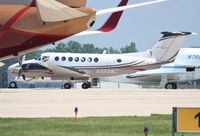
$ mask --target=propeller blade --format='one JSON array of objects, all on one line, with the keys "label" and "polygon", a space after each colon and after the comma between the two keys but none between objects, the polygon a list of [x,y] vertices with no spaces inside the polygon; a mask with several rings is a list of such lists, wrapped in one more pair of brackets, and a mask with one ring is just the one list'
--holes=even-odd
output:
[{"label": "propeller blade", "polygon": [[22,74],[23,81],[24,80],[26,80],[26,78],[24,74]]},{"label": "propeller blade", "polygon": [[20,69],[18,73],[17,79],[18,78],[19,79],[21,77],[22,73],[22,69]]}]

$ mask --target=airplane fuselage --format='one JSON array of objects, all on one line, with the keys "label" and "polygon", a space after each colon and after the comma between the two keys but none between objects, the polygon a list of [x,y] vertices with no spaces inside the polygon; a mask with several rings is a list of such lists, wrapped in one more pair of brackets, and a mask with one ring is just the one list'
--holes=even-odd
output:
[{"label": "airplane fuselage", "polygon": [[[54,72],[54,70],[49,70],[49,69],[39,65],[42,63],[46,63],[57,66],[67,69],[74,70],[79,70],[78,72],[84,71],[85,76],[86,75],[90,75],[91,78],[100,77],[117,76],[115,75],[128,74],[133,73],[137,71],[144,71],[147,69],[153,69],[158,67],[162,64],[156,62],[156,59],[150,58],[141,57],[137,57],[115,54],[85,54],[65,53],[43,53],[37,60],[33,60],[28,62],[24,62],[22,68],[23,66],[23,74],[27,77],[33,77],[37,78],[42,77],[52,77],[52,79],[66,79],[71,78],[64,74],[63,75],[62,71],[58,72]],[[16,74],[18,73],[17,71]]]}]

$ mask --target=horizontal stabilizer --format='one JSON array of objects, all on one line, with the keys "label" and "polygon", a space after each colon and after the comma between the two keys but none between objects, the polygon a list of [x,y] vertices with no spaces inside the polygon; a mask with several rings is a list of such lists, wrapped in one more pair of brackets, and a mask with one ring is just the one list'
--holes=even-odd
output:
[{"label": "horizontal stabilizer", "polygon": [[65,21],[76,18],[82,17],[88,15],[75,9],[69,7],[61,3],[56,1],[57,0],[36,0],[36,5],[40,18],[41,16],[42,21],[47,22],[56,22]]}]

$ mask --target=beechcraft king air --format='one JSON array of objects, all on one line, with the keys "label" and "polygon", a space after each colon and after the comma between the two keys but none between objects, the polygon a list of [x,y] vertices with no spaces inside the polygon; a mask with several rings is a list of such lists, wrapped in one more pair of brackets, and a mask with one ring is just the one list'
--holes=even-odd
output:
[{"label": "beechcraft king air", "polygon": [[[18,63],[11,66],[9,68],[14,77],[18,76],[18,77],[22,76],[24,80],[36,79],[41,78],[49,77],[53,80],[65,80],[64,88],[69,89],[71,88],[71,82],[83,82],[82,87],[84,89],[90,88],[90,84],[89,80],[93,78],[100,78],[128,74],[134,73],[138,71],[143,71],[145,70],[158,68],[162,65],[168,63],[173,62],[175,58],[179,51],[181,45],[183,41],[186,37],[193,33],[187,32],[162,32],[163,35],[161,39],[157,42],[153,48],[144,52],[135,53],[131,53],[131,55],[127,54],[90,54],[68,53],[44,53],[38,58],[34,60],[30,60],[24,61],[21,66]],[[16,88],[16,82],[11,82],[10,87]]]},{"label": "beechcraft king air", "polygon": [[[166,0],[160,0],[149,2],[132,5],[125,6],[129,0],[122,0],[118,7],[114,8],[96,11],[94,8],[86,8],[86,0],[0,0],[0,59],[7,59],[8,57],[15,56],[22,54],[45,45],[50,44],[68,37],[75,35],[88,29],[92,27],[94,23],[97,16],[99,16],[110,13],[116,13],[112,19],[107,22],[103,27],[93,32],[106,32],[110,31],[114,29],[118,21],[121,15],[123,10],[129,9],[161,2]],[[80,34],[87,34],[87,32]]]}]

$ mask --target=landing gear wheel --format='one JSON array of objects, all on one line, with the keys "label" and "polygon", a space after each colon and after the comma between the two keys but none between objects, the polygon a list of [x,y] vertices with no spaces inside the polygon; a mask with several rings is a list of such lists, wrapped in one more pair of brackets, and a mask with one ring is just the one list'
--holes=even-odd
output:
[{"label": "landing gear wheel", "polygon": [[11,83],[10,81],[9,88],[18,88],[17,85],[17,83],[13,81]]},{"label": "landing gear wheel", "polygon": [[165,86],[166,89],[177,89],[177,87],[176,83],[167,83]]},{"label": "landing gear wheel", "polygon": [[82,84],[82,88],[85,89],[91,88],[91,83],[89,81],[88,83],[84,83]]},{"label": "landing gear wheel", "polygon": [[173,89],[177,89],[177,84],[176,83],[172,83],[173,87]]},{"label": "landing gear wheel", "polygon": [[66,83],[63,85],[64,89],[71,89],[72,86],[71,83]]}]

